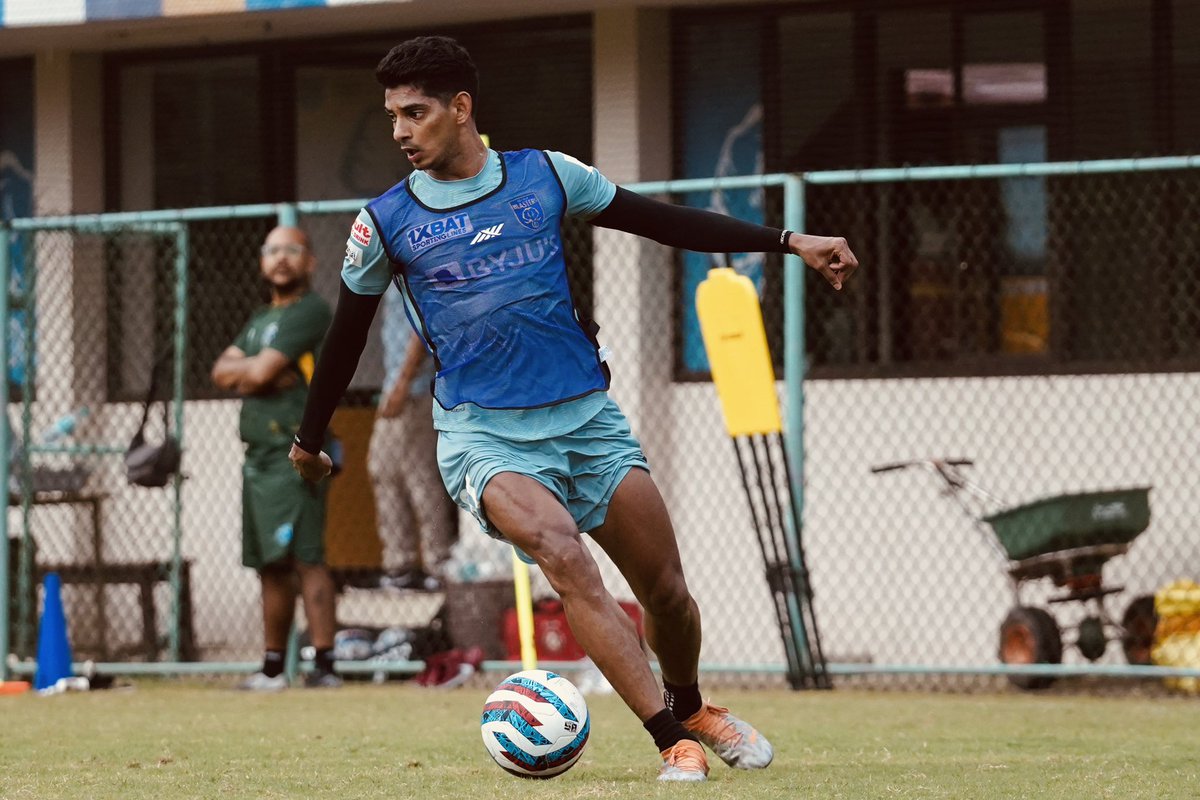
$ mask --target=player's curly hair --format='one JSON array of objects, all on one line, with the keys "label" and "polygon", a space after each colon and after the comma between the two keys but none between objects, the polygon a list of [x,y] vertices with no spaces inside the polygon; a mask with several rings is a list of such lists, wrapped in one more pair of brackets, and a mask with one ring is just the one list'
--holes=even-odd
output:
[{"label": "player's curly hair", "polygon": [[443,36],[423,36],[407,40],[392,48],[376,67],[375,73],[377,81],[386,89],[409,85],[429,96],[437,98],[447,105],[460,92],[467,92],[475,102],[478,94],[478,71],[469,53],[454,39]]}]

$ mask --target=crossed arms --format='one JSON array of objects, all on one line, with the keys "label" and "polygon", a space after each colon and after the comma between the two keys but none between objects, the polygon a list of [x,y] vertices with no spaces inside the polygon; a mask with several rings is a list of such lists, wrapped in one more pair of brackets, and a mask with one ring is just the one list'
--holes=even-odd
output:
[{"label": "crossed arms", "polygon": [[290,387],[299,379],[296,371],[289,368],[291,361],[285,354],[272,348],[265,348],[256,356],[248,356],[237,346],[229,346],[218,358],[211,371],[211,377],[215,385],[222,390],[231,390],[242,396],[273,393]]}]

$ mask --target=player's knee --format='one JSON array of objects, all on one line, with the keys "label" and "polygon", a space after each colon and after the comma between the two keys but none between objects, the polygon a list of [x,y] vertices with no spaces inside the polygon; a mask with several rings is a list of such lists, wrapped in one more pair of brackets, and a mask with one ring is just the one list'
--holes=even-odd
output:
[{"label": "player's knee", "polygon": [[603,583],[595,563],[578,533],[547,537],[536,556],[545,575],[553,588],[562,596],[592,593],[603,589]]},{"label": "player's knee", "polygon": [[657,618],[679,618],[691,614],[695,604],[683,576],[681,574],[656,581],[645,600],[645,610],[648,614]]},{"label": "player's knee", "polygon": [[546,574],[558,578],[565,578],[585,570],[586,562],[583,543],[578,535],[546,537],[538,553],[540,565]]}]

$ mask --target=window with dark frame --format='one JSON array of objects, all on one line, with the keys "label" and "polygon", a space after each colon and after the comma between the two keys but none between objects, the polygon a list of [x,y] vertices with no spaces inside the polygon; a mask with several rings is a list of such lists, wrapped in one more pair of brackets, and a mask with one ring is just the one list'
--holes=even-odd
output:
[{"label": "window with dark frame", "polygon": [[[829,169],[1114,158],[1198,152],[1196,113],[1181,88],[1193,84],[1200,57],[1199,12],[1182,2],[1136,2],[1074,7],[1040,0],[999,4],[927,2],[899,8],[872,3],[812,4],[675,12],[675,80],[705,81],[716,67],[708,51],[688,47],[689,40],[722,35],[739,22],[756,25],[774,56],[762,65],[764,172],[793,172]],[[865,265],[847,292],[830,296],[810,274],[805,321],[811,376],[976,375],[1195,368],[1199,330],[1193,303],[1182,303],[1174,289],[1122,255],[1130,231],[1147,232],[1146,245],[1196,292],[1198,266],[1194,171],[1110,175],[808,187],[806,202],[809,230],[846,232]],[[768,334],[778,361],[782,354],[781,282],[778,267],[767,267],[762,291]],[[676,110],[676,153],[685,153],[698,132],[682,106]],[[677,356],[677,378],[705,377]],[[768,224],[781,224],[782,208],[767,202]],[[823,56],[823,47],[844,54],[835,60]],[[677,163],[677,177],[698,177]],[[1114,57],[1116,40],[1130,43]],[[679,297],[681,319],[690,299]]]}]

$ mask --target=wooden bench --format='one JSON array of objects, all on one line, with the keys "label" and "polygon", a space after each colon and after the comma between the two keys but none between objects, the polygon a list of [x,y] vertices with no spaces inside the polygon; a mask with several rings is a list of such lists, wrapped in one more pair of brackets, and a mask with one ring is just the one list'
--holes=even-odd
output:
[{"label": "wooden bench", "polygon": [[[139,589],[139,603],[142,619],[142,638],[140,652],[149,661],[157,661],[162,649],[157,632],[157,612],[154,587],[161,583],[170,583],[171,563],[167,561],[144,561],[146,562],[52,564],[39,562],[37,569],[39,582],[47,574],[53,572],[58,574],[63,585],[73,584],[94,586],[99,593],[108,585],[136,585]],[[193,633],[190,573],[190,561],[183,560],[180,567],[180,660],[193,662],[197,657]],[[103,635],[107,633],[107,620],[101,605],[99,622]],[[109,655],[105,646],[105,657]]]},{"label": "wooden bench", "polygon": [[[91,531],[91,559],[83,561],[56,563],[42,561],[35,546],[33,552],[37,582],[41,582],[45,575],[51,572],[57,572],[63,585],[84,585],[92,587],[98,626],[100,630],[100,656],[106,660],[113,656],[107,645],[108,617],[105,589],[107,585],[133,585],[138,587],[142,624],[141,644],[137,652],[150,661],[157,661],[162,649],[157,632],[156,585],[170,582],[171,561],[106,562],[102,558],[103,549],[101,519],[101,505],[107,496],[101,492],[36,491],[29,502],[33,508],[80,506],[88,508]],[[193,662],[197,657],[192,624],[190,561],[183,560],[180,572],[180,660]],[[10,507],[21,507],[22,496],[10,493],[8,503]],[[16,561],[9,566],[15,576]],[[35,613],[32,607],[28,610],[31,618]],[[17,612],[15,605],[11,613],[15,616]]]}]

